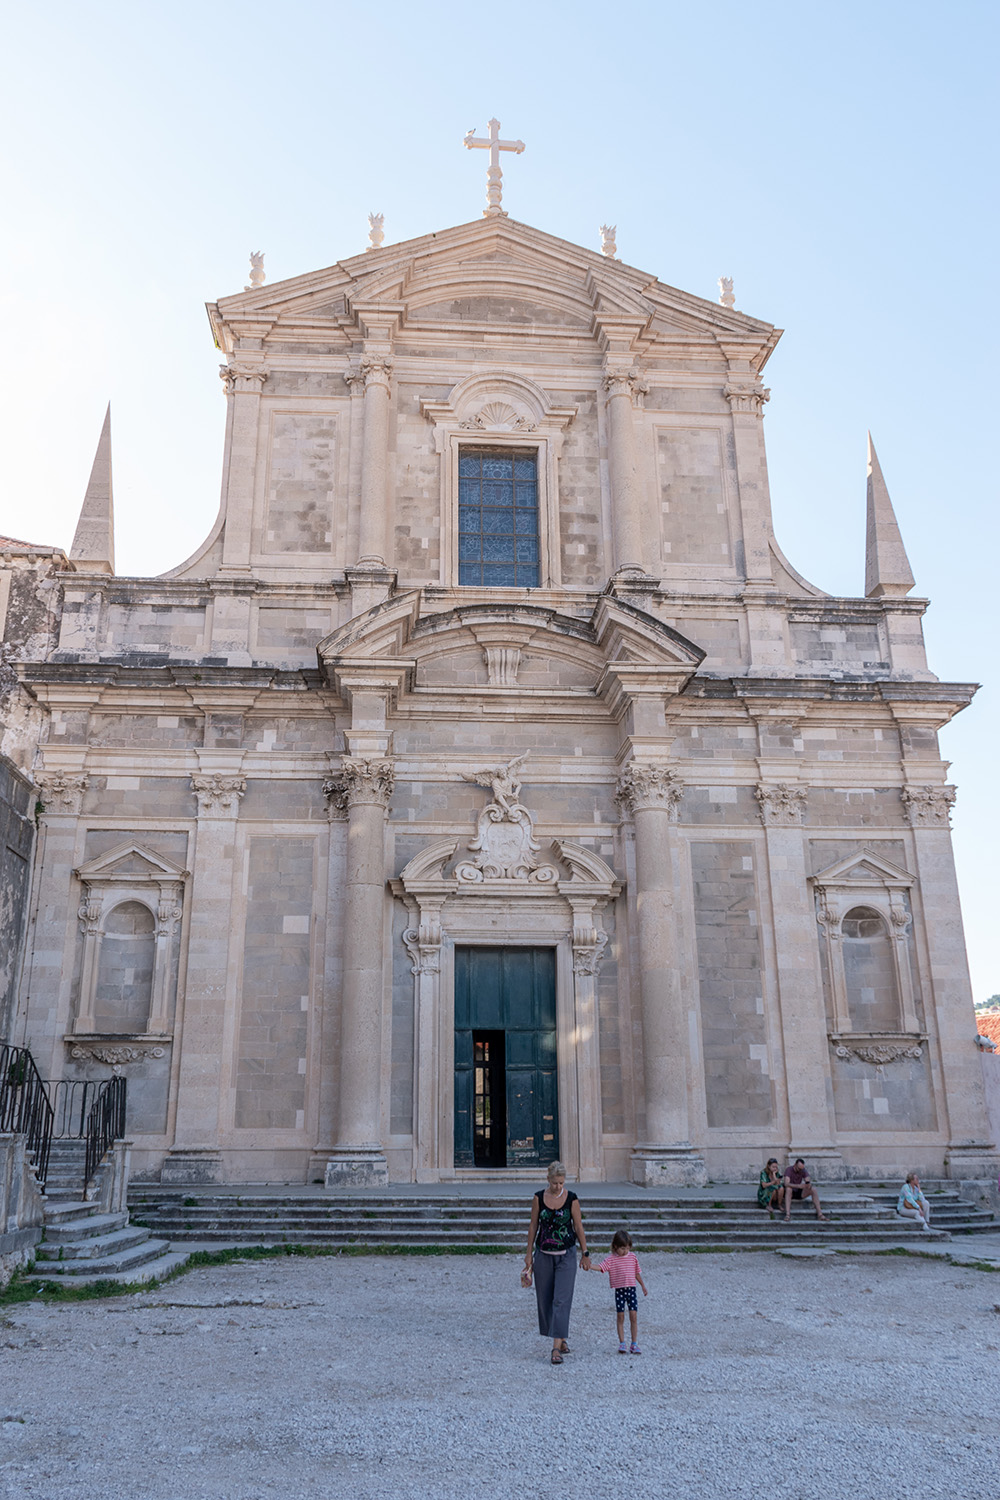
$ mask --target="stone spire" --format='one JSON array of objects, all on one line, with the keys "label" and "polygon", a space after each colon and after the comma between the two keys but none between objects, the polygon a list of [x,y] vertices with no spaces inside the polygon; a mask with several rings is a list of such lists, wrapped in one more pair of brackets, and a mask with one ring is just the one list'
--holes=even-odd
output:
[{"label": "stone spire", "polygon": [[114,573],[114,527],[113,516],[111,421],[109,402],[84,500],[69,557],[79,572]]},{"label": "stone spire", "polygon": [[867,519],[865,590],[867,597],[903,597],[915,584],[887,488],[869,432],[868,437]]}]

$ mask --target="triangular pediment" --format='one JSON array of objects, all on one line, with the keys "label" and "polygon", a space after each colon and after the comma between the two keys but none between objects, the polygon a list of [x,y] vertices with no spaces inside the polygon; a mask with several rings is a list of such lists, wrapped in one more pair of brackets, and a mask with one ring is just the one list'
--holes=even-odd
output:
[{"label": "triangular pediment", "polygon": [[77,877],[85,881],[126,879],[130,881],[145,881],[182,880],[188,878],[189,872],[171,859],[137,842],[127,841],[88,861],[76,870]]},{"label": "triangular pediment", "polygon": [[509,218],[480,220],[358,254],[321,270],[222,298],[209,312],[224,348],[227,325],[257,323],[264,338],[286,336],[291,325],[321,321],[340,327],[346,341],[380,306],[389,309],[399,333],[429,325],[506,320],[514,327],[528,323],[562,324],[569,330],[593,338],[598,323],[622,319],[647,346],[681,339],[744,347],[759,367],[779,337],[772,325],[665,284],[649,273]]},{"label": "triangular pediment", "polygon": [[916,878],[869,847],[865,847],[842,859],[820,872],[810,877],[813,884],[820,887],[843,886],[912,886]]}]

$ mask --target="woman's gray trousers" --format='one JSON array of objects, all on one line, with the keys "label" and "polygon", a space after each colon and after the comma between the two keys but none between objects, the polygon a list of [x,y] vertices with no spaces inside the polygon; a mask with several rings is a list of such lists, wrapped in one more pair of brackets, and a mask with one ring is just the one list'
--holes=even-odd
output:
[{"label": "woman's gray trousers", "polygon": [[576,1252],[572,1248],[562,1255],[552,1256],[536,1251],[533,1257],[533,1269],[540,1335],[554,1339],[567,1339],[577,1268]]}]

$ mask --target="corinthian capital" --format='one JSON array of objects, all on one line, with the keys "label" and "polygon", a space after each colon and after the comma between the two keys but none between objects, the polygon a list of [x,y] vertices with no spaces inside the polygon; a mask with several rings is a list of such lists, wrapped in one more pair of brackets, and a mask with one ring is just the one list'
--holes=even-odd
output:
[{"label": "corinthian capital", "polygon": [[387,358],[382,356],[366,355],[361,358],[359,372],[366,388],[371,385],[381,385],[388,390],[391,382],[392,362]]},{"label": "corinthian capital", "polygon": [[78,815],[81,809],[83,794],[89,784],[89,777],[84,774],[74,774],[54,773],[37,777],[41,792],[40,800],[45,814]]},{"label": "corinthian capital", "polygon": [[348,808],[361,805],[376,806],[386,810],[390,800],[395,780],[394,763],[389,759],[357,759],[345,758],[342,765],[339,780],[342,785]]},{"label": "corinthian capital", "polygon": [[800,824],[807,800],[807,793],[805,789],[782,783],[770,785],[760,783],[755,789],[761,820],[766,825],[792,826]]},{"label": "corinthian capital", "polygon": [[626,395],[634,405],[640,405],[649,387],[636,368],[625,370],[606,369],[603,380],[604,388],[609,399]]},{"label": "corinthian capital", "polygon": [[657,764],[647,765],[631,762],[624,768],[619,777],[616,797],[627,816],[649,808],[667,810],[672,820],[676,819],[678,806],[683,794],[683,782],[672,768]]},{"label": "corinthian capital", "polygon": [[939,786],[905,787],[901,789],[901,798],[909,821],[912,826],[950,826],[950,811],[956,799],[956,788],[952,785]]},{"label": "corinthian capital", "polygon": [[241,361],[234,359],[229,364],[220,366],[219,374],[223,382],[226,394],[248,392],[259,394],[267,377],[266,367],[258,362]]},{"label": "corinthian capital", "polygon": [[192,775],[191,780],[192,790],[198,800],[198,817],[235,818],[238,812],[239,802],[246,790],[246,777],[213,775]]},{"label": "corinthian capital", "polygon": [[747,413],[762,417],[764,404],[770,399],[770,389],[764,387],[760,381],[732,381],[725,386],[724,392],[733,413]]}]

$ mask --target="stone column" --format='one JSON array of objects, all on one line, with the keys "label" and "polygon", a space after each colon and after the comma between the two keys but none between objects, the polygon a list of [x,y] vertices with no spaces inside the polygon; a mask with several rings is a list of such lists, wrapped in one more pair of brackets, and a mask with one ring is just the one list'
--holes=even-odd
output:
[{"label": "stone column", "polygon": [[942,1079],[946,1097],[948,1141],[945,1166],[950,1178],[996,1182],[998,1164],[997,1145],[991,1138],[979,1050],[976,1045],[973,1003],[950,832],[950,811],[956,792],[951,785],[908,785],[904,786],[901,795],[912,832],[923,925],[930,957],[932,996],[925,997],[925,1005],[934,1009]]},{"label": "stone column", "polygon": [[345,758],[341,772],[348,808],[346,892],[337,1144],[326,1167],[325,1185],[351,1188],[387,1185],[387,1163],[381,1147],[381,1043],[383,1000],[383,926],[385,895],[385,819],[395,776],[391,759]]},{"label": "stone column", "polygon": [[819,937],[814,899],[810,885],[802,820],[807,801],[807,790],[790,782],[768,781],[759,782],[755,792],[764,829],[773,927],[776,980],[780,1010],[789,1134],[789,1159],[803,1155],[818,1180],[838,1180],[844,1176],[843,1158],[836,1144],[835,1122],[832,1116],[828,1027],[819,963]]},{"label": "stone column", "polygon": [[609,457],[615,575],[644,576],[642,536],[642,491],[639,470],[638,448],[633,419],[633,399],[638,380],[635,372],[606,368],[604,379],[609,426]]},{"label": "stone column", "polygon": [[259,357],[241,358],[235,355],[229,364],[221,367],[220,372],[231,407],[228,428],[229,442],[224,476],[223,495],[225,514],[222,572],[248,573],[250,569],[254,487],[261,392],[268,373]]},{"label": "stone column", "polygon": [[175,1045],[181,1047],[173,1145],[161,1168],[161,1183],[215,1182],[221,1179],[220,1110],[228,980],[230,964],[231,906],[234,871],[236,828],[239,804],[247,786],[244,776],[215,773],[192,775],[192,790],[197,800],[198,818],[192,874],[191,907],[186,985],[183,1013],[183,1034],[178,1027]]},{"label": "stone column", "polygon": [[683,787],[675,772],[663,765],[630,762],[619,778],[618,799],[635,821],[638,948],[643,1045],[643,1071],[646,1125],[644,1141],[636,1144],[632,1160],[632,1180],[645,1184],[701,1185],[706,1181],[705,1165],[690,1144],[688,1114],[688,1055],[690,1046],[680,987],[679,949],[674,906],[674,826]]}]

